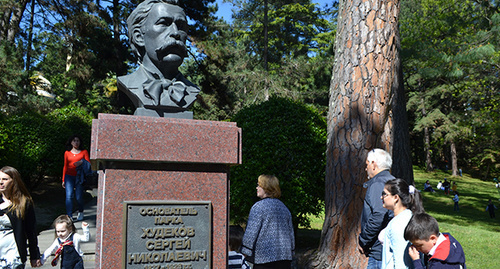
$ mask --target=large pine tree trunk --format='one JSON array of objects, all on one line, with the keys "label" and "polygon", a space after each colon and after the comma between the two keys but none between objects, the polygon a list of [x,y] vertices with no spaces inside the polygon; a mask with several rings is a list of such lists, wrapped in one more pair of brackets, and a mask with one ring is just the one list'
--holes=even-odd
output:
[{"label": "large pine tree trunk", "polygon": [[[403,74],[401,66],[401,62],[398,52],[396,52],[393,60],[392,67],[397,74],[394,78],[392,85],[394,96],[392,104],[392,109],[390,115],[392,118],[393,128],[391,131],[390,143],[392,146],[392,151],[388,151],[392,153],[393,164],[391,172],[395,177],[405,179],[408,183],[413,184],[414,180],[411,157],[411,153],[409,133],[409,126],[407,117],[405,93],[403,85]],[[397,47],[398,51],[400,46],[399,41],[399,30],[396,25]]]},{"label": "large pine tree trunk", "polygon": [[[406,119],[405,115],[397,114],[402,118],[395,118],[393,113],[405,113],[404,104],[393,111],[393,100],[404,101],[404,94],[398,90],[401,86],[398,51],[400,46],[398,32],[399,1],[353,0],[345,0],[339,2],[339,13],[335,57],[335,62],[330,90],[330,103],[328,119],[327,162],[326,180],[325,217],[319,251],[311,267],[320,268],[363,268],[368,259],[357,251],[361,215],[365,190],[362,185],[366,181],[365,162],[367,153],[371,148],[379,147],[391,152],[393,146],[401,150],[408,146],[408,135],[401,136],[400,132],[408,132],[407,124],[404,130],[393,131]],[[402,140],[398,142],[394,140],[398,135]],[[400,153],[394,154],[400,156],[405,155]]]}]

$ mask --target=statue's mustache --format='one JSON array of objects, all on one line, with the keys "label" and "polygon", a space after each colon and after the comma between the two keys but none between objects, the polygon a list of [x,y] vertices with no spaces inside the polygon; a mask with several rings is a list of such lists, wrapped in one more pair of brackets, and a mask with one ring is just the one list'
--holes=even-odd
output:
[{"label": "statue's mustache", "polygon": [[155,53],[160,54],[164,52],[168,52],[168,51],[173,49],[176,50],[182,54],[179,56],[187,57],[187,49],[185,45],[182,41],[176,40],[169,40],[159,47],[155,49]]}]

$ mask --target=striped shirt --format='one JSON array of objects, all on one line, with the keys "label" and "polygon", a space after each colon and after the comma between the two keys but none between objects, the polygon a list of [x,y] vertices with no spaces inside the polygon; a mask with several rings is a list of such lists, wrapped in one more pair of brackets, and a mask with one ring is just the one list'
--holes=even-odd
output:
[{"label": "striped shirt", "polygon": [[244,256],[241,254],[234,251],[230,251],[228,257],[228,269],[250,269],[250,267],[245,260]]}]

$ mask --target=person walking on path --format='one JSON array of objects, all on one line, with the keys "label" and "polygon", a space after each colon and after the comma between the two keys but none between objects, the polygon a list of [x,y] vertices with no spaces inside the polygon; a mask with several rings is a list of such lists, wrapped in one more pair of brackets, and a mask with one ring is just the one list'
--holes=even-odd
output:
[{"label": "person walking on path", "polygon": [[378,238],[380,231],[385,228],[392,217],[392,212],[384,208],[380,196],[384,189],[385,183],[389,180],[396,178],[391,175],[389,171],[392,165],[392,159],[389,153],[384,150],[376,148],[370,151],[367,156],[366,163],[366,168],[368,180],[364,185],[367,190],[364,200],[364,204],[361,219],[361,232],[358,241],[359,244],[358,249],[360,253],[368,257],[367,269],[377,268],[381,268],[382,264],[382,246]]},{"label": "person walking on path", "polygon": [[42,265],[49,258],[51,254],[55,254],[55,258],[51,262],[51,266],[56,266],[59,260],[61,260],[61,268],[66,269],[83,269],[83,252],[81,249],[81,242],[88,242],[90,239],[89,224],[85,222],[82,222],[83,235],[76,233],[76,228],[71,218],[66,215],[61,215],[55,219],[53,225],[55,229],[55,234],[56,238],[51,246],[43,254],[41,259]]},{"label": "person walking on path", "polygon": [[83,192],[84,188],[82,179],[77,180],[77,168],[83,164],[84,160],[90,162],[88,150],[82,149],[82,138],[78,135],[73,135],[68,140],[66,145],[67,149],[64,154],[64,159],[63,178],[62,185],[66,193],[66,214],[73,219],[73,197],[76,197],[78,208],[78,215],[76,220],[80,221],[84,219],[84,205]]},{"label": "person walking on path", "polygon": [[27,250],[29,249],[30,263],[32,267],[37,267],[41,266],[36,227],[36,220],[33,200],[22,180],[19,172],[13,167],[6,166],[0,169],[0,252],[0,268],[24,269],[28,254]]}]

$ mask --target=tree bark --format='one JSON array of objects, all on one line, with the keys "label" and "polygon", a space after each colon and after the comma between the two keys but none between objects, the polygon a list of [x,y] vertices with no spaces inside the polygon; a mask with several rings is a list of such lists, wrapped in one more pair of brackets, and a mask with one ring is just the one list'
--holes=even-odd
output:
[{"label": "tree bark", "polygon": [[21,0],[17,1],[13,1],[11,6],[2,6],[0,10],[0,18],[1,16],[0,25],[0,29],[1,33],[0,37],[0,41],[6,41],[11,43],[14,42],[15,37],[19,30],[19,25],[21,21],[23,14],[29,0]]},{"label": "tree bark", "polygon": [[387,122],[393,123],[392,134],[390,138],[391,149],[393,162],[391,172],[395,177],[404,179],[410,184],[414,184],[413,168],[412,166],[410,142],[409,131],[409,126],[407,116],[405,93],[403,82],[403,73],[401,63],[399,56],[400,43],[399,40],[399,28],[396,26],[395,32],[398,50],[395,54],[392,60],[392,67],[397,74],[394,78],[392,84],[394,96],[391,109],[389,116],[392,117],[392,121]]},{"label": "tree bark", "polygon": [[[426,171],[428,172],[433,170],[433,168],[431,154],[429,127],[424,127],[424,143],[425,157]],[[422,113],[422,117],[427,117],[425,105],[425,100],[426,99],[422,98],[422,110],[421,108]]]},{"label": "tree bark", "polygon": [[[404,101],[401,82],[400,62],[398,54],[400,44],[398,31],[399,1],[345,0],[339,2],[339,12],[336,42],[335,61],[330,89],[330,98],[328,122],[327,158],[325,206],[325,218],[319,250],[312,267],[317,268],[361,268],[366,266],[367,258],[358,252],[358,237],[360,230],[360,221],[365,191],[363,184],[367,178],[365,164],[367,152],[376,147],[392,152],[393,147],[399,151],[409,146],[408,136],[400,135],[400,132],[408,131],[407,124],[404,130],[393,131],[407,118],[404,106],[393,106],[393,100]],[[395,117],[396,112],[400,116],[405,115],[404,119]],[[395,138],[403,140],[395,143]]]},{"label": "tree bark", "polygon": [[452,177],[453,176],[458,176],[458,172],[457,157],[456,145],[454,141],[451,141],[450,144],[451,162]]},{"label": "tree bark", "polygon": [[26,65],[25,69],[28,74],[28,76],[30,76],[31,66],[31,61],[32,45],[34,21],[35,5],[35,0],[31,0],[31,7],[30,22],[28,32],[28,41],[26,55]]},{"label": "tree bark", "polygon": [[121,71],[121,65],[120,61],[124,60],[122,59],[121,59],[118,46],[119,46],[120,42],[120,33],[121,26],[120,28],[121,22],[119,0],[113,0],[112,11],[113,33],[113,38],[115,46],[114,47],[114,52],[116,60],[115,73],[117,77],[123,75]]},{"label": "tree bark", "polygon": [[429,172],[433,170],[432,160],[431,156],[430,143],[430,138],[429,129],[428,127],[424,127],[424,137],[425,151],[425,155],[426,171]]}]

